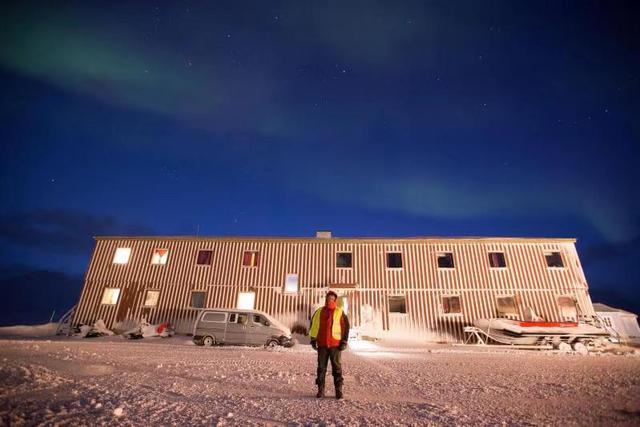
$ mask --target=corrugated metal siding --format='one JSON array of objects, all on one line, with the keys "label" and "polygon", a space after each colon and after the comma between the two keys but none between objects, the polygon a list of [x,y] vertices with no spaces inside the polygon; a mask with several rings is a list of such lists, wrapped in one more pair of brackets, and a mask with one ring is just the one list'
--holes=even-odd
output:
[{"label": "corrugated metal siding", "polygon": [[[198,310],[189,307],[191,290],[206,291],[206,307],[235,307],[239,292],[253,290],[256,294],[255,307],[271,314],[289,325],[300,323],[306,325],[313,309],[322,302],[326,287],[340,288],[342,283],[350,299],[352,324],[359,326],[363,307],[370,306],[373,311],[375,328],[382,333],[403,334],[420,334],[432,339],[443,340],[461,339],[463,327],[477,318],[496,317],[495,297],[499,295],[517,295],[520,305],[526,304],[547,320],[561,320],[556,298],[561,295],[574,295],[585,315],[593,313],[586,282],[574,244],[568,241],[458,241],[443,239],[403,241],[343,241],[330,239],[284,240],[252,239],[143,239],[97,239],[95,251],[88,269],[74,323],[88,323],[101,318],[111,327],[128,319],[146,318],[153,323],[168,320],[181,332],[190,332]],[[462,315],[447,315],[442,312],[443,295],[460,295]],[[401,295],[406,297],[407,315],[388,312],[388,296]],[[297,295],[283,294],[284,277],[290,273],[298,274],[300,291]],[[115,306],[101,305],[102,294],[105,287],[121,288],[120,298]],[[547,268],[544,255],[546,251],[561,251],[565,268]],[[386,269],[386,255],[389,251],[403,253],[403,269]],[[335,268],[336,252],[352,252],[353,269]],[[247,250],[260,252],[259,267],[242,267],[242,254]],[[126,265],[112,264],[117,247],[131,247],[131,257]],[[437,268],[437,255],[443,252],[453,252],[455,269]],[[506,268],[490,268],[488,253],[504,252],[507,264]],[[169,249],[167,265],[151,265],[153,249]],[[161,290],[157,307],[143,307],[146,289]],[[212,266],[196,265],[197,252],[204,249],[213,250]],[[346,289],[355,283],[358,289]]]}]

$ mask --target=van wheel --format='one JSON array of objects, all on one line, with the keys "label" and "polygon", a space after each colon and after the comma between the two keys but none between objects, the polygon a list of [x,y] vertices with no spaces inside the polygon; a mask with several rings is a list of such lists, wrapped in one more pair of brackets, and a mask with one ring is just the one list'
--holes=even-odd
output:
[{"label": "van wheel", "polygon": [[214,345],[215,344],[215,340],[213,337],[209,336],[205,336],[202,340],[202,344],[207,347],[210,347]]},{"label": "van wheel", "polygon": [[272,339],[268,341],[267,342],[265,346],[265,347],[270,348],[274,348],[278,346],[279,344],[280,343],[276,340]]}]

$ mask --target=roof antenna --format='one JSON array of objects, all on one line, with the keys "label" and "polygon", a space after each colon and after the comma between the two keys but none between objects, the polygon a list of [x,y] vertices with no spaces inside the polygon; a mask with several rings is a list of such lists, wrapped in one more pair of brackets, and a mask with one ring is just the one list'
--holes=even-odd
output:
[{"label": "roof antenna", "polygon": [[199,224],[197,224],[196,229],[196,237],[200,236],[199,235]]}]

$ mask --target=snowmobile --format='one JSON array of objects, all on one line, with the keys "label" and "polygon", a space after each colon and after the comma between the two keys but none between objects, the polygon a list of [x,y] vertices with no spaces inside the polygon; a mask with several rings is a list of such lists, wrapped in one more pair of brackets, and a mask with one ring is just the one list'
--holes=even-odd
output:
[{"label": "snowmobile", "polygon": [[165,322],[158,324],[152,325],[147,322],[145,318],[136,327],[123,333],[123,337],[129,339],[137,339],[153,337],[160,337],[165,338],[173,336],[175,334],[175,330],[171,326],[169,322]]}]

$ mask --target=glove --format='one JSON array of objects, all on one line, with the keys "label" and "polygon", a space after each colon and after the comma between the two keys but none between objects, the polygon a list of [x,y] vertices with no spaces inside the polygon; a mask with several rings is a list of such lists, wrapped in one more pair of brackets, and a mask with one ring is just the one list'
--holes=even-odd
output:
[{"label": "glove", "polygon": [[310,343],[312,348],[317,351],[318,347],[317,346],[317,341],[315,340],[311,340]]},{"label": "glove", "polygon": [[344,351],[347,347],[347,341],[340,341],[339,347],[337,348],[341,351]]}]

